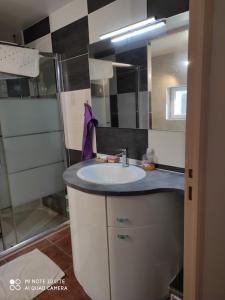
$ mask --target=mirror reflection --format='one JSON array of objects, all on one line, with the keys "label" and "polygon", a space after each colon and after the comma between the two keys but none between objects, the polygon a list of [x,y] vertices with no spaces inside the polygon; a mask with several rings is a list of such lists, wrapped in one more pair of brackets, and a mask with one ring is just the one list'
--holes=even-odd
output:
[{"label": "mirror reflection", "polygon": [[188,60],[187,56],[188,42],[188,29],[172,32],[167,33],[162,36],[133,42],[129,41],[126,45],[118,48],[103,47],[103,51],[99,51],[101,48],[101,41],[98,46],[98,55],[90,54],[89,64],[91,83],[92,106],[96,118],[98,119],[100,127],[134,128],[145,129],[168,130],[176,130],[185,131],[187,98],[187,74]]},{"label": "mirror reflection", "polygon": [[152,72],[151,76],[152,88],[151,100],[152,118],[152,129],[171,130],[185,130],[187,97],[187,76],[188,58],[187,54],[188,38],[188,30],[168,35],[158,39],[151,41],[151,45],[149,49],[151,53],[151,66]]}]

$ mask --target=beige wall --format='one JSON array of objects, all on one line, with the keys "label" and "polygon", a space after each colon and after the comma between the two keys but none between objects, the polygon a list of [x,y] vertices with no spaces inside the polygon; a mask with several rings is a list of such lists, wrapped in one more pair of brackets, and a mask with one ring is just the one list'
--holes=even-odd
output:
[{"label": "beige wall", "polygon": [[202,259],[201,278],[200,277],[201,287],[201,298],[198,300],[220,300],[225,299],[225,135],[224,131],[225,125],[225,78],[224,74],[225,68],[225,20],[224,16],[225,8],[225,0],[214,0],[214,20],[212,48],[210,81],[210,93],[208,107],[208,112],[207,121],[208,119],[207,133],[208,141],[206,147],[206,158],[205,162],[206,166],[205,202],[204,221],[204,236],[203,251],[201,255]]},{"label": "beige wall", "polygon": [[171,130],[185,130],[185,120],[168,120],[166,117],[167,94],[167,89],[170,87],[174,87],[187,84],[187,67],[184,62],[187,61],[187,51],[174,51],[173,53],[169,53],[158,56],[154,56],[152,59],[152,95],[151,99],[152,111],[152,129]]},{"label": "beige wall", "polygon": [[173,131],[153,130],[149,130],[148,135],[149,144],[149,148],[153,149],[155,154],[154,156],[155,162],[160,164],[173,166],[183,168],[185,167],[185,131]]}]

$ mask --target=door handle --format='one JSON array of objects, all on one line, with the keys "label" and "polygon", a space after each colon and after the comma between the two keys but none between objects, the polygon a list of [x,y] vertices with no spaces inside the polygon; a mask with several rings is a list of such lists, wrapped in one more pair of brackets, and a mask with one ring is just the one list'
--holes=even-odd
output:
[{"label": "door handle", "polygon": [[121,240],[125,240],[129,239],[129,235],[123,234],[119,234],[118,233],[117,238]]}]

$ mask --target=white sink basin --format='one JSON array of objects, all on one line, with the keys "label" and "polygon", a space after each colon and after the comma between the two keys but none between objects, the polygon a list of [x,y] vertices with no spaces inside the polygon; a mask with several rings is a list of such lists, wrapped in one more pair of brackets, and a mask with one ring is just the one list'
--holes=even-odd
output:
[{"label": "white sink basin", "polygon": [[142,179],[146,176],[146,172],[142,169],[138,167],[131,165],[127,167],[123,167],[122,164],[118,163],[111,164],[109,163],[104,163],[102,164],[98,164],[87,166],[82,168],[77,172],[77,176],[83,180],[94,183],[99,184],[122,184],[134,182]]}]

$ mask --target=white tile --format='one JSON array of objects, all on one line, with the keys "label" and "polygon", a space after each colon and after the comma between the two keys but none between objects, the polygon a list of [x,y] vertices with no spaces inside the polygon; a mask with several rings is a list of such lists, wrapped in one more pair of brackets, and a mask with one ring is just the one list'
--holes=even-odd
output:
[{"label": "white tile", "polygon": [[[83,129],[84,123],[84,103],[88,100],[91,105],[91,98],[90,89],[83,89],[85,90],[80,90],[61,93],[61,97],[62,107],[64,124],[66,148],[78,150],[82,150]],[[95,133],[93,139],[93,150],[95,151],[96,148],[95,143]]]},{"label": "white tile", "polygon": [[[136,112],[135,97],[135,93],[125,93],[123,94],[118,94],[118,115],[119,127],[122,128],[136,128]],[[129,110],[128,108],[129,106]]]},{"label": "white tile", "polygon": [[36,168],[30,170],[9,175],[9,181],[11,197],[12,205],[14,207],[18,206],[49,195],[63,191],[64,187],[63,179],[62,178],[62,174],[65,168],[64,163],[58,163],[47,166]]},{"label": "white tile", "polygon": [[153,149],[155,153],[156,163],[172,166],[185,168],[185,132],[179,131],[165,131],[149,130],[148,135],[148,141],[149,147]]},{"label": "white tile", "polygon": [[140,92],[139,93],[139,103],[138,101],[139,109],[139,128],[142,129],[148,129],[149,127],[149,92],[147,91],[142,91]]},{"label": "white tile", "polygon": [[0,210],[4,208],[6,208],[10,206],[10,197],[8,183],[7,167],[5,159],[4,150],[2,140],[2,138],[0,138],[0,159],[1,163],[0,182]]},{"label": "white tile", "polygon": [[110,32],[128,25],[135,23],[144,19],[146,19],[147,15],[147,0],[117,0],[106,6],[88,15],[89,25],[89,37],[90,43],[93,43],[99,41],[99,36],[106,33]]},{"label": "white tile", "polygon": [[52,52],[52,44],[51,35],[50,33],[40,38],[35,40],[30,43],[26,44],[26,47],[38,49],[39,51],[46,52]]},{"label": "white tile", "polygon": [[20,100],[19,102],[17,98],[14,98],[10,100],[0,100],[0,110],[1,132],[3,137],[16,136],[44,132],[57,131],[61,130],[61,122],[59,112],[58,99],[45,99],[41,101],[35,100]]},{"label": "white tile", "polygon": [[45,133],[15,137],[4,139],[4,147],[6,159],[8,173],[12,173],[37,167],[63,161],[62,132],[53,132],[49,133]]},{"label": "white tile", "polygon": [[87,5],[87,1],[85,0],[75,0],[61,8],[57,10],[53,13],[49,15],[50,28],[51,32],[53,32],[77,20],[87,15],[88,14]]}]

